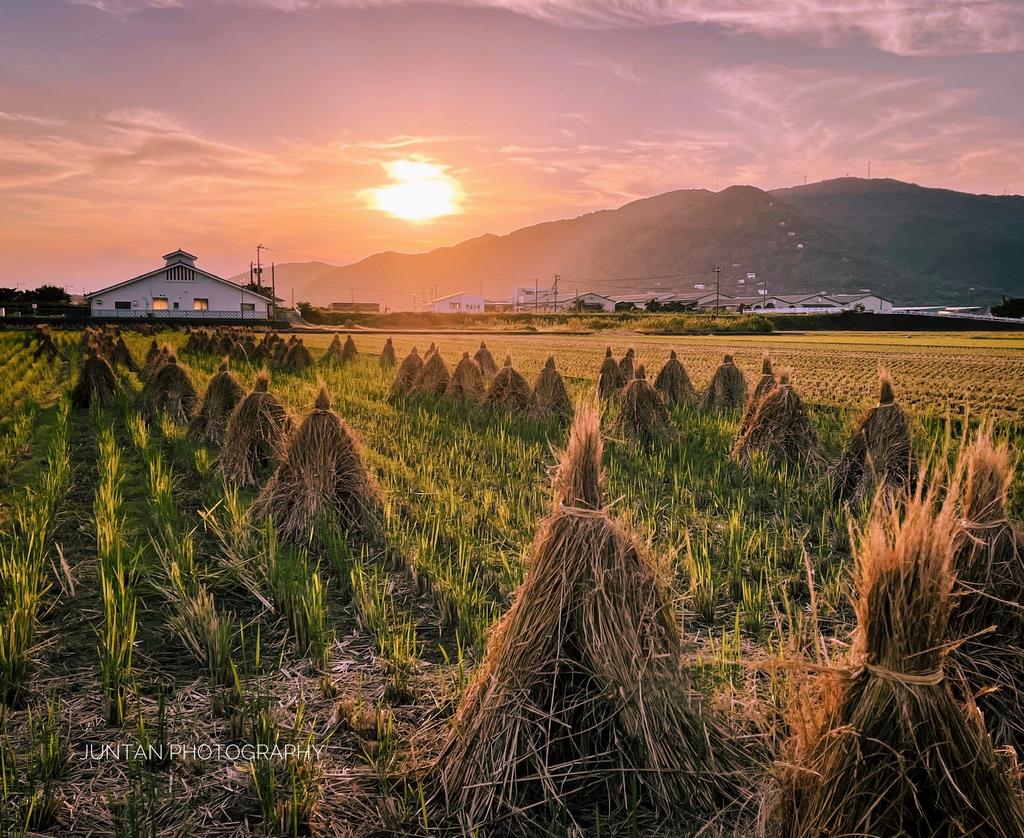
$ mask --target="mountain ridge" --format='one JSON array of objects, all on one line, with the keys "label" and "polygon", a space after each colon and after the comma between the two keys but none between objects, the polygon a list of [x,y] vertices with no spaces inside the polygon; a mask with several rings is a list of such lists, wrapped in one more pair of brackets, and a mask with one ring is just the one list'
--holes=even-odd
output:
[{"label": "mountain ridge", "polygon": [[[842,178],[772,191],[737,184],[716,192],[704,189],[675,190],[569,218],[542,222],[499,235],[488,233],[421,253],[380,252],[350,264],[287,279],[298,299],[320,304],[349,299],[353,288],[361,289],[356,299],[375,293],[392,307],[406,307],[412,293],[481,291],[489,298],[508,298],[516,286],[550,286],[554,274],[560,274],[565,295],[588,291],[603,293],[699,293],[693,286],[712,283],[712,267],[722,264],[722,293],[754,294],[746,279],[748,272],[767,282],[772,293],[852,292],[866,287],[897,302],[953,302],[970,293],[994,302],[1002,294],[1024,293],[1024,197],[975,195],[885,179]],[[975,272],[965,279],[965,265],[975,265]],[[282,266],[278,266],[278,284],[281,289]]]}]

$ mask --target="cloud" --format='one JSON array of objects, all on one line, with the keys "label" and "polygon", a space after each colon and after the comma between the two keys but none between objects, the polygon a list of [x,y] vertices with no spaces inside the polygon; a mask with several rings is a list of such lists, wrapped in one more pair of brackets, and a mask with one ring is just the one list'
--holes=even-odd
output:
[{"label": "cloud", "polygon": [[[502,9],[566,27],[618,28],[686,23],[715,25],[738,31],[758,33],[772,37],[795,37],[830,46],[860,36],[881,50],[906,56],[1010,52],[1024,50],[1024,3],[1019,0],[448,0],[449,5]],[[332,8],[355,9],[419,4],[436,5],[439,0],[69,0],[115,14],[126,14],[143,9],[211,5],[307,13]]]}]

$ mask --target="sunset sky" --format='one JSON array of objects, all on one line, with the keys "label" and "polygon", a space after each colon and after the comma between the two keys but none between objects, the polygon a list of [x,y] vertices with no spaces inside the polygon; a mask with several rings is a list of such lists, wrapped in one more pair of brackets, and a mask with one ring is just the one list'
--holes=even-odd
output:
[{"label": "sunset sky", "polygon": [[180,246],[199,255],[201,266],[226,276],[245,269],[261,241],[276,262],[318,259],[344,264],[385,249],[413,251],[622,203],[670,189],[747,183],[768,189],[849,174],[883,176],[977,192],[1024,193],[1024,2],[1020,0],[465,0],[449,3],[390,0],[0,0],[0,285],[54,282],[90,289],[154,268],[161,254]]}]

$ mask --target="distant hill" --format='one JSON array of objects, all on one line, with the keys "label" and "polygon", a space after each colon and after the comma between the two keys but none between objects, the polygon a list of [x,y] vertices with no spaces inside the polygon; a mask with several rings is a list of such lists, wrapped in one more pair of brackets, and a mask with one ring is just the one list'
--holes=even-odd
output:
[{"label": "distant hill", "polygon": [[813,217],[832,226],[863,253],[876,254],[902,276],[898,295],[916,299],[966,299],[966,290],[974,286],[977,300],[997,301],[1001,293],[1024,295],[1024,197],[980,195],[924,187],[889,179],[844,178],[776,191],[772,193]]},{"label": "distant hill", "polygon": [[279,296],[284,272],[289,292],[294,282],[295,298],[321,304],[348,299],[351,287],[363,289],[356,299],[367,299],[365,289],[380,289],[379,300],[393,307],[409,307],[412,293],[436,289],[438,294],[481,290],[488,298],[508,298],[516,286],[550,286],[556,273],[561,276],[560,292],[651,293],[668,290],[696,294],[695,285],[714,286],[713,266],[721,264],[724,293],[754,293],[744,282],[748,271],[767,281],[773,293],[856,291],[867,287],[898,302],[945,302],[970,299],[965,289],[975,287],[978,302],[996,301],[1001,293],[1024,293],[1024,198],[977,196],[889,181],[845,179],[768,192],[749,186],[733,186],[721,191],[681,190],[635,201],[621,207],[527,227],[502,236],[489,234],[422,254],[380,253],[353,264],[334,268],[321,264],[303,274],[304,265],[278,266]]}]

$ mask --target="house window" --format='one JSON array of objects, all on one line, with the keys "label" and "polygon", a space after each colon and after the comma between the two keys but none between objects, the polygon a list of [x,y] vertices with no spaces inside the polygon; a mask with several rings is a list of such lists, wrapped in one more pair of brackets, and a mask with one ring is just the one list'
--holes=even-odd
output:
[{"label": "house window", "polygon": [[255,303],[246,303],[242,302],[241,305],[241,311],[246,312],[255,311]]},{"label": "house window", "polygon": [[178,308],[179,310],[179,302],[175,301],[173,304],[173,309],[177,310]]},{"label": "house window", "polygon": [[193,309],[198,310],[205,311],[209,309],[208,300],[207,298],[194,298],[193,303]]},{"label": "house window", "polygon": [[114,306],[115,310],[131,310],[131,301],[115,301]]},{"label": "house window", "polygon": [[167,297],[155,297],[152,302],[152,306],[153,310],[158,311],[166,310],[169,308],[168,301]]}]

